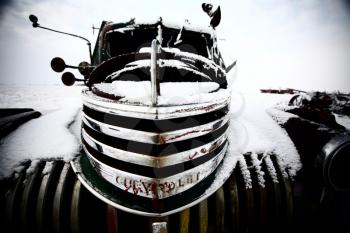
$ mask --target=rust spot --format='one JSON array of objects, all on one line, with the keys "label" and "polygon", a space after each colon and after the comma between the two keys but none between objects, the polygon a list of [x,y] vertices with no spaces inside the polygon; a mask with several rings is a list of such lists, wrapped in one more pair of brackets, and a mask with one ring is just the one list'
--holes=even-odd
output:
[{"label": "rust spot", "polygon": [[166,142],[176,139],[180,138],[193,133],[204,132],[209,132],[214,130],[212,129],[209,129],[205,130],[195,130],[191,131],[178,135],[175,136],[167,139],[164,139],[164,142]]},{"label": "rust spot", "polygon": [[197,133],[201,131],[198,130],[195,130],[191,131],[178,135],[175,136],[167,139],[164,139],[165,142],[179,138],[180,138],[187,135],[194,133]]},{"label": "rust spot", "polygon": [[174,111],[177,113],[188,112],[190,112],[203,110],[207,112],[208,112],[213,109],[217,106],[221,105],[219,104],[213,104],[205,107],[201,107],[189,109],[182,109]]},{"label": "rust spot", "polygon": [[200,153],[196,152],[195,153],[189,156],[190,161],[191,160],[199,154]]},{"label": "rust spot", "polygon": [[158,141],[160,144],[165,144],[166,143],[166,139],[162,136],[159,136]]},{"label": "rust spot", "polygon": [[215,141],[217,142],[213,143],[209,149],[209,152],[211,152],[218,148],[220,145],[220,143],[218,143],[222,141],[221,139],[220,141]]},{"label": "rust spot", "polygon": [[156,182],[152,182],[151,185],[151,190],[153,194],[153,198],[158,198],[159,196],[157,191],[158,187],[157,183]]},{"label": "rust spot", "polygon": [[160,184],[159,185],[160,191],[164,192],[165,193],[170,193],[175,187],[176,186],[174,182],[165,182]]}]

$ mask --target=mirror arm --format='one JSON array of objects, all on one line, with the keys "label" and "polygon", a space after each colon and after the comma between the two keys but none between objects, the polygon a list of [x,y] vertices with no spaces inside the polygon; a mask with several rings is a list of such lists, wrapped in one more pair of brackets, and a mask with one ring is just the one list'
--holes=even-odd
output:
[{"label": "mirror arm", "polygon": [[56,30],[49,28],[41,26],[40,25],[36,23],[35,26],[34,25],[33,23],[33,27],[35,27],[36,27],[44,29],[58,33],[59,33],[71,36],[82,39],[86,41],[89,48],[89,52],[90,62],[92,62],[92,61],[91,44],[89,40],[81,36],[69,33],[68,33],[61,31]]}]

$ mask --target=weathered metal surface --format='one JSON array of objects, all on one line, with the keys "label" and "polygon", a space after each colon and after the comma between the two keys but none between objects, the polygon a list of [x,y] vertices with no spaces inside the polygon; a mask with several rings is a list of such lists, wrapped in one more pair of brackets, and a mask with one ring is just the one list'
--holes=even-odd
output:
[{"label": "weathered metal surface", "polygon": [[214,171],[220,163],[226,152],[227,145],[225,145],[218,155],[210,160],[194,168],[172,176],[167,178],[157,179],[136,175],[132,173],[119,170],[102,163],[93,156],[85,149],[86,154],[98,173],[106,180],[115,186],[120,189],[136,195],[151,198],[163,199],[177,194],[189,189],[201,181]]},{"label": "weathered metal surface", "polygon": [[159,106],[155,107],[140,105],[129,103],[120,103],[113,101],[94,95],[91,91],[87,90],[82,90],[82,96],[83,104],[95,110],[112,114],[137,118],[148,119],[154,120],[157,119],[171,119],[176,118],[196,115],[214,111],[222,108],[228,105],[230,101],[230,92],[225,90],[225,94],[218,96],[209,103],[202,103],[192,104],[177,106]]},{"label": "weathered metal surface", "polygon": [[152,167],[160,168],[190,161],[195,159],[200,158],[212,152],[223,144],[227,140],[227,136],[228,135],[224,134],[211,142],[201,146],[185,151],[169,155],[150,156],[150,155],[136,153],[124,150],[109,146],[99,141],[87,134],[83,128],[82,130],[82,137],[85,142],[90,146],[96,150],[112,158],[123,161],[135,164]]},{"label": "weathered metal surface", "polygon": [[83,121],[87,126],[104,134],[111,136],[128,140],[141,142],[145,143],[160,144],[165,144],[197,137],[210,133],[218,129],[227,123],[229,119],[228,115],[209,123],[185,129],[168,132],[161,133],[157,133],[147,132],[136,130],[124,128],[106,124],[93,119],[85,114],[83,114]]},{"label": "weathered metal surface", "polygon": [[[129,129],[139,131],[149,132],[154,133],[162,133],[175,131],[194,127],[199,125],[203,125],[214,121],[219,119],[225,116],[229,111],[229,105],[211,112],[195,115],[169,119],[147,119],[116,115],[111,113],[98,111],[88,107],[89,106],[83,105],[83,113],[93,119],[97,121],[109,125]],[[93,124],[93,122],[90,123]]]},{"label": "weathered metal surface", "polygon": [[[96,173],[92,171],[91,165],[85,156],[81,156],[71,162],[74,171],[84,186],[94,195],[106,203],[119,209],[133,214],[152,217],[158,217],[167,216],[178,212],[195,205],[204,200],[215,192],[217,187],[221,187],[229,177],[233,170],[233,164],[228,164],[223,161],[214,172],[213,175],[218,174],[224,169],[227,175],[221,176],[217,179],[214,179],[212,183],[207,183],[208,187],[204,186],[206,190],[197,190],[200,192],[198,196],[186,196],[186,199],[179,199],[171,203],[172,207],[170,210],[166,205],[160,209],[156,209],[149,207],[140,201],[140,203],[133,201],[132,205],[125,205],[125,203],[120,203],[122,199],[116,199],[115,196],[121,197],[112,184],[103,179]],[[231,154],[227,154],[224,159],[230,161],[233,155]]]}]

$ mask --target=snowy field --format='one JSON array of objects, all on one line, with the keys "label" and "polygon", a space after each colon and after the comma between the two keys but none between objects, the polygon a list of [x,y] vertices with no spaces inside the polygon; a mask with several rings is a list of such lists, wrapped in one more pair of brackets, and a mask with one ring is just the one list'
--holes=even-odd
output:
[{"label": "snowy field", "polygon": [[26,161],[31,160],[34,166],[38,159],[63,159],[67,161],[71,160],[80,149],[80,138],[79,134],[80,126],[80,114],[81,106],[80,95],[81,87],[76,86],[68,88],[61,86],[0,86],[0,108],[32,108],[42,113],[41,117],[32,120],[24,124],[0,142],[0,178],[10,176],[14,170],[18,170],[22,169],[21,164]]},{"label": "snowy field", "polygon": [[[8,177],[15,171],[21,169],[21,163],[30,160],[34,164],[40,159],[63,159],[69,162],[81,149],[80,137],[81,109],[81,101],[80,94],[82,86],[67,87],[58,85],[56,86],[0,86],[0,108],[33,108],[44,114],[39,118],[27,122],[0,142],[0,178]],[[232,92],[230,136],[230,152],[239,155],[248,152],[267,154],[273,152],[279,155],[292,176],[301,168],[300,158],[292,142],[285,131],[279,127],[269,115],[268,110],[276,104],[290,99],[291,95],[284,95],[262,94],[258,92],[252,92],[242,93],[234,89]],[[230,162],[234,163],[242,158],[238,155],[236,160]]]}]

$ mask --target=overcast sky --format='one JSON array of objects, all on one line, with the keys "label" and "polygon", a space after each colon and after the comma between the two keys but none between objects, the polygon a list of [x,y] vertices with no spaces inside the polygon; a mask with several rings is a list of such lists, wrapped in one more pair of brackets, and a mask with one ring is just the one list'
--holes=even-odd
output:
[{"label": "overcast sky", "polygon": [[[288,87],[309,90],[337,90],[350,92],[350,11],[349,4],[344,0],[225,0],[211,2],[222,5],[222,22],[218,28],[218,35],[224,45],[221,49],[232,58],[238,60],[238,70],[236,84],[237,88],[283,88]],[[66,0],[0,0],[0,83],[7,84],[19,83],[38,84],[60,83],[60,75],[53,72],[49,66],[50,60],[56,56],[63,57],[68,64],[75,65],[84,60],[89,61],[86,43],[78,39],[67,37],[39,29],[33,29],[28,19],[29,14],[37,15],[41,25],[76,33],[86,37],[94,44],[96,34],[92,33],[92,25],[99,26],[102,20],[119,21],[126,21],[133,17],[145,19],[160,17],[181,23],[186,19],[197,24],[208,25],[208,18],[201,10],[202,1],[192,0],[178,0],[174,1],[158,0],[141,1],[131,0],[124,1],[118,0],[100,1]]]}]

